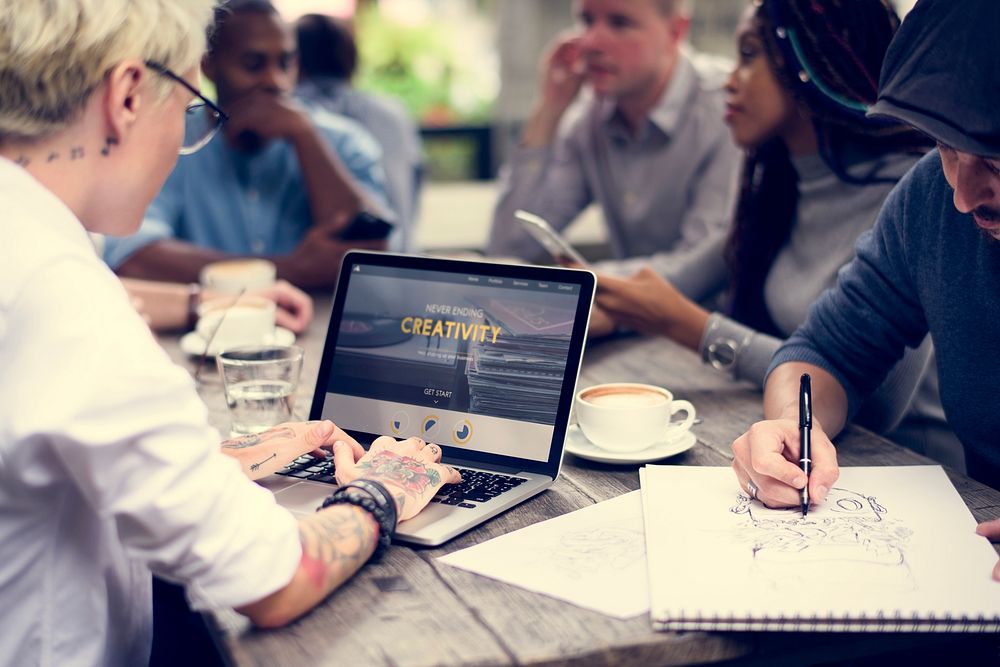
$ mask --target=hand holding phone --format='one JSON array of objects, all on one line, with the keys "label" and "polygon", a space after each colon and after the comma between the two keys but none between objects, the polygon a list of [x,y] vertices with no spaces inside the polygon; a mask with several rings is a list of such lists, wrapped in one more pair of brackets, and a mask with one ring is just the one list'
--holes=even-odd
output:
[{"label": "hand holding phone", "polygon": [[374,240],[385,239],[391,232],[393,228],[392,224],[366,211],[361,211],[349,222],[347,227],[340,232],[339,239],[347,241]]},{"label": "hand holding phone", "polygon": [[587,269],[591,268],[588,262],[557,232],[551,226],[548,222],[539,216],[519,209],[514,214],[526,231],[545,248],[554,260],[561,265],[576,264]]}]

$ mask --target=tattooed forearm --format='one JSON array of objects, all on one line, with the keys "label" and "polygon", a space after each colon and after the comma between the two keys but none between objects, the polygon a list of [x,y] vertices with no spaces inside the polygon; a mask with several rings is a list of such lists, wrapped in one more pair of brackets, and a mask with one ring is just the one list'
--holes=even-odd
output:
[{"label": "tattooed forearm", "polygon": [[358,464],[356,470],[364,477],[370,472],[375,478],[396,484],[409,493],[420,494],[426,489],[428,485],[437,486],[441,484],[441,479],[437,470],[428,467],[415,459],[384,450],[369,459]]},{"label": "tattooed forearm", "polygon": [[242,449],[260,444],[260,434],[251,434],[229,439],[221,443],[221,447],[224,449]]},{"label": "tattooed forearm", "polygon": [[234,438],[225,441],[220,445],[224,449],[243,449],[259,445],[278,438],[291,438],[295,437],[295,433],[293,429],[289,427],[276,427],[260,433],[247,435]]},{"label": "tattooed forearm", "polygon": [[300,520],[299,527],[302,550],[301,564],[313,585],[319,588],[335,585],[346,579],[364,564],[375,548],[377,528],[373,518],[361,508],[347,505],[332,507]]},{"label": "tattooed forearm", "polygon": [[258,471],[263,464],[277,457],[277,453],[272,453],[272,455],[262,461],[251,464],[250,470],[254,472]]}]

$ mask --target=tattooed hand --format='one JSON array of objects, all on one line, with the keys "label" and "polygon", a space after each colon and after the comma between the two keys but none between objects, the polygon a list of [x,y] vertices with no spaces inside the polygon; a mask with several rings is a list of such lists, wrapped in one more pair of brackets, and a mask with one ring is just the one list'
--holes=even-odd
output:
[{"label": "tattooed hand", "polygon": [[359,457],[355,449],[346,442],[336,442],[333,448],[338,481],[341,485],[359,478],[371,479],[385,485],[395,499],[400,520],[408,519],[414,516],[429,503],[437,491],[445,484],[461,482],[461,476],[456,470],[440,463],[442,452],[440,446],[415,438],[399,441],[387,436],[382,436],[374,441],[368,452]]},{"label": "tattooed hand", "polygon": [[308,453],[322,459],[335,442],[344,442],[350,451],[356,451],[359,458],[364,452],[363,448],[343,430],[328,421],[286,422],[260,433],[241,436],[221,442],[221,451],[239,461],[245,473],[252,479],[258,479],[279,470],[298,457]]}]

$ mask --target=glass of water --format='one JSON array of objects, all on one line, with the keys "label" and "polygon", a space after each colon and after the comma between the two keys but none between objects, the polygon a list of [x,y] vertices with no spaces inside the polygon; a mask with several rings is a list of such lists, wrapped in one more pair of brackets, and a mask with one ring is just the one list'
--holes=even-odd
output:
[{"label": "glass of water", "polygon": [[232,436],[259,432],[291,419],[292,412],[304,354],[302,348],[295,346],[253,346],[228,349],[217,356],[217,362],[230,412]]}]

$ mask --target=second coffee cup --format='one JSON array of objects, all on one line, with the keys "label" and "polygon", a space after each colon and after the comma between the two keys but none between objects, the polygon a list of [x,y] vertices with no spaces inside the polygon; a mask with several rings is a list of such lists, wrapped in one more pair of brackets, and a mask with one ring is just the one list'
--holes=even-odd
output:
[{"label": "second coffee cup", "polygon": [[276,279],[276,267],[274,263],[268,260],[256,258],[248,258],[218,261],[208,264],[200,271],[200,283],[205,288],[224,293],[234,294],[268,287],[274,284]]},{"label": "second coffee cup", "polygon": [[207,301],[199,307],[199,317],[196,327],[196,332],[209,346],[208,354],[215,355],[220,351],[235,347],[271,343],[275,329],[275,302],[262,297],[247,296],[239,298],[236,302],[230,298],[221,298]]},{"label": "second coffee cup", "polygon": [[[576,397],[575,408],[578,424],[584,435],[595,445],[606,450],[618,452],[638,451],[669,438],[671,433],[689,430],[695,419],[695,408],[689,401],[675,399],[668,389],[652,385],[631,383],[611,383],[589,387],[579,391]],[[682,411],[686,413],[685,420],[672,422],[673,414]]]}]

